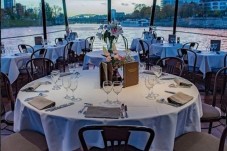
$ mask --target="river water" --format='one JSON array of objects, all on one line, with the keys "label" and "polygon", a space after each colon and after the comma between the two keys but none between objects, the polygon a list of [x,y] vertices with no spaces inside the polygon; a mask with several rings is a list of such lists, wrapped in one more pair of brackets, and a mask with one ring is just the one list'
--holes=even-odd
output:
[{"label": "river water", "polygon": [[[199,49],[204,50],[209,44],[211,39],[214,40],[221,40],[221,50],[227,51],[227,29],[213,29],[191,28],[186,28],[178,27],[176,36],[180,38],[181,43],[192,42],[199,42]],[[13,49],[17,49],[17,45],[23,43],[28,44],[34,46],[34,36],[28,36],[25,35],[42,34],[42,27],[22,27],[18,28],[10,28],[1,30],[1,38],[12,37],[17,36],[27,36],[18,38],[1,39],[6,48]],[[77,32],[80,38],[85,38],[96,34],[98,30],[99,24],[71,24],[70,27],[73,31]],[[124,35],[128,40],[129,45],[129,49],[133,38],[141,38],[144,30],[148,30],[148,28],[140,27],[123,27]],[[63,37],[66,31],[54,32],[55,31],[63,30],[66,28],[62,25],[57,26],[51,26],[47,27],[48,36],[48,40],[53,44],[56,37]],[[167,40],[169,34],[172,34],[172,27],[157,27],[156,31],[158,36],[163,36]],[[102,49],[103,42],[99,40],[96,35],[96,38],[94,44],[94,49]],[[117,48],[123,48],[124,46],[123,39],[119,38],[117,44]],[[53,32],[55,33],[48,33]]]}]

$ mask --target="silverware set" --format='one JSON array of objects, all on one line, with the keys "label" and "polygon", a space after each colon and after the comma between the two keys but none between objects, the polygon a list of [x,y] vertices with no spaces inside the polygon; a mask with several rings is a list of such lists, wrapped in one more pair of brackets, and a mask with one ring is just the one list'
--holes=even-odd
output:
[{"label": "silverware set", "polygon": [[122,104],[121,107],[121,116],[120,114],[121,118],[128,118],[128,112],[127,114],[128,108],[127,110],[127,105]]},{"label": "silverware set", "polygon": [[52,107],[45,110],[46,111],[50,111],[50,112],[60,109],[70,106],[76,103],[72,102],[69,102],[71,103],[66,103],[61,105]]}]

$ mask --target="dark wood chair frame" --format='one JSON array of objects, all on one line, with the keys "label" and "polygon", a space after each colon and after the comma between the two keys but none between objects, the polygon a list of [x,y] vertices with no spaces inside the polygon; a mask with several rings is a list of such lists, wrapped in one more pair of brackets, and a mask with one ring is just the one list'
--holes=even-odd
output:
[{"label": "dark wood chair frame", "polygon": [[[31,54],[31,59],[35,58],[45,58],[46,57],[47,49],[43,48],[39,49],[35,51]],[[38,52],[38,57],[36,55]]]},{"label": "dark wood chair frame", "polygon": [[[149,133],[150,135],[147,142],[145,148],[144,147],[143,151],[149,151],[151,145],[155,135],[154,131],[150,128],[143,127],[129,126],[85,126],[80,129],[78,135],[79,133],[79,137],[83,150],[84,151],[89,151],[88,146],[87,148],[86,142],[84,138],[84,132],[89,131],[101,131],[102,136],[104,141],[105,149],[107,151],[107,147],[108,149],[109,147],[113,149],[114,147],[118,147],[121,145],[125,146],[124,147],[124,151],[127,151],[128,141],[131,131],[137,131]],[[109,141],[111,144],[110,146],[106,145],[108,144]],[[119,144],[115,145],[115,143],[116,142]],[[122,144],[120,143],[124,142],[124,144]]]},{"label": "dark wood chair frame", "polygon": [[[165,67],[165,72],[172,74],[174,74],[178,76],[181,76],[184,68],[184,63],[182,59],[175,57],[167,57],[163,58],[157,61],[156,65],[160,65],[161,67]],[[179,70],[179,74],[176,74],[176,71]]]},{"label": "dark wood chair frame", "polygon": [[18,48],[21,53],[29,53],[28,49],[29,49],[33,50],[31,52],[33,53],[34,52],[34,48],[32,46],[25,44],[20,44],[19,43]]},{"label": "dark wood chair frame", "polygon": [[[211,133],[211,131],[213,127],[213,122],[220,122],[221,119],[225,119],[226,121],[225,125],[227,125],[227,114],[226,114],[227,110],[227,100],[224,99],[227,99],[222,97],[225,96],[225,91],[227,79],[227,67],[224,67],[220,69],[215,76],[214,82],[213,93],[212,103],[212,107],[216,107],[217,101],[217,94],[220,88],[221,88],[220,96],[221,110],[221,111],[225,113],[226,115],[223,116],[220,116],[220,118],[213,118],[205,119],[201,118],[201,122],[209,122],[208,133]],[[220,82],[221,78],[223,81]],[[221,125],[223,125],[222,122]],[[217,127],[216,125],[215,127]]]},{"label": "dark wood chair frame", "polygon": [[[199,45],[199,43],[197,42],[189,42],[184,44],[183,44],[182,48],[190,49],[194,48],[196,51]],[[186,47],[187,46],[189,47]]]},{"label": "dark wood chair frame", "polygon": [[66,41],[68,41],[63,38],[55,38],[55,43],[57,46],[58,42],[62,42],[63,44],[64,39]]},{"label": "dark wood chair frame", "polygon": [[[1,86],[4,86],[2,87],[1,88],[1,94],[2,92],[2,88],[4,87],[6,92],[5,93],[7,94],[5,94],[8,99],[10,102],[10,106],[12,111],[14,111],[15,99],[15,97],[13,93],[12,85],[11,85],[9,80],[7,76],[6,74],[5,76],[5,74],[1,72]],[[6,125],[5,127],[1,128],[1,130],[5,129],[9,131],[13,132],[15,132],[9,129],[6,128],[9,126],[13,126],[13,121],[9,121],[1,118],[1,123],[5,123]],[[5,115],[6,112],[5,107],[2,101],[1,102],[1,116]],[[1,95],[2,97],[2,94]]]},{"label": "dark wood chair frame", "polygon": [[121,35],[123,39],[125,48],[125,50],[128,50],[128,41],[126,37],[122,35]]},{"label": "dark wood chair frame", "polygon": [[[84,55],[88,52],[91,52],[93,49],[93,45],[95,38],[95,36],[89,36],[91,37],[87,37],[85,40],[85,46],[83,50],[82,48],[82,51]],[[89,48],[87,48],[87,41],[89,45]]]}]

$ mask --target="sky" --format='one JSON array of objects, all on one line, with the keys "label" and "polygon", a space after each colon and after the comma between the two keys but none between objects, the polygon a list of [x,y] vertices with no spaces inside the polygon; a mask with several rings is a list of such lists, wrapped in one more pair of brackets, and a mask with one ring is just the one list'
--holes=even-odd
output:
[{"label": "sky", "polygon": [[[107,14],[107,0],[66,0],[67,9],[68,17],[80,14]],[[116,9],[118,13],[119,12],[132,13],[136,4],[144,4],[148,6],[149,6],[152,4],[153,0],[112,0],[112,9]],[[27,8],[38,7],[41,0],[14,0],[17,2],[15,3],[20,3],[27,6],[25,7]],[[44,0],[52,6],[55,5],[62,7],[62,0]],[[3,4],[3,2],[5,0],[1,0],[1,7],[5,6]],[[159,2],[157,2],[158,6],[160,4],[160,0],[156,0]]]}]

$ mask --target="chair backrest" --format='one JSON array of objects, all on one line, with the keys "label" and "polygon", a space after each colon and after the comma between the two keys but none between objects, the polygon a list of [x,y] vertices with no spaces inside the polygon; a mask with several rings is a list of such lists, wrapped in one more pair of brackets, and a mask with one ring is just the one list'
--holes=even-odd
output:
[{"label": "chair backrest", "polygon": [[145,62],[146,58],[149,58],[149,44],[145,41],[140,39],[139,42],[142,49],[142,54],[138,53],[140,54],[140,58],[143,62],[144,60]]},{"label": "chair backrest", "polygon": [[[85,51],[82,53],[86,53],[89,52],[93,50],[93,45],[95,38],[95,36],[89,36],[91,37],[87,37],[85,41]],[[89,45],[88,49],[87,47],[87,41]]]},{"label": "chair backrest", "polygon": [[189,42],[184,44],[183,44],[182,48],[193,50],[197,50],[197,49],[199,45],[199,43],[197,42]]},{"label": "chair backrest", "polygon": [[43,38],[41,37],[43,36],[36,36],[38,37],[34,37],[35,45],[42,45]]},{"label": "chair backrest", "polygon": [[[84,137],[84,133],[85,133],[88,131],[100,131],[101,135],[102,135],[106,151],[107,149],[107,147],[111,149],[110,150],[117,146],[123,145],[123,150],[121,151],[127,151],[128,141],[131,133],[136,132],[141,132],[148,133],[149,135],[149,137],[144,149],[142,150],[145,151],[149,151],[151,145],[155,135],[154,131],[150,128],[143,127],[129,126],[88,126],[81,128],[79,131],[79,137],[82,147],[84,151],[88,151],[88,148]],[[109,144],[111,146],[108,146]],[[119,144],[114,144],[117,143]]]},{"label": "chair backrest", "polygon": [[29,77],[31,81],[45,76],[50,74],[51,72],[54,68],[54,64],[50,59],[44,58],[32,58],[34,59],[30,59],[26,64],[26,69]]},{"label": "chair backrest", "polygon": [[58,44],[63,44],[64,38],[55,38],[55,42],[56,46]]},{"label": "chair backrest", "polygon": [[69,42],[65,45],[64,50],[63,56],[63,60],[68,62],[68,63],[72,62],[71,63],[76,61],[75,55],[77,54],[72,48],[72,47],[74,43],[75,42],[70,41],[72,42]]},{"label": "chair backrest", "polygon": [[157,61],[156,65],[158,65],[162,67],[162,71],[168,73],[176,75],[181,76],[184,68],[184,64],[183,60],[179,59],[181,58],[173,57],[167,57],[163,58]]},{"label": "chair backrest", "polygon": [[123,41],[124,41],[125,49],[126,50],[128,50],[128,41],[126,37],[122,35]]},{"label": "chair backrest", "polygon": [[221,110],[225,113],[227,113],[227,100],[226,102],[227,94],[226,90],[227,82],[227,67],[224,67],[222,68],[216,73],[214,81],[213,96],[213,101],[212,106],[216,106],[217,99],[219,98],[219,99],[221,106]]},{"label": "chair backrest", "polygon": [[[29,52],[33,53],[34,52],[34,48],[32,46],[25,44],[20,44],[19,43],[18,48],[21,53],[29,53]],[[29,51],[29,49],[30,49],[30,50]]]},{"label": "chair backrest", "polygon": [[164,37],[159,37],[161,36],[157,37],[156,38],[157,41],[162,41],[160,40],[164,41]]},{"label": "chair backrest", "polygon": [[[11,110],[15,110],[14,109],[15,98],[14,98],[12,86],[7,76],[6,74],[5,76],[5,74],[1,72],[0,79],[1,77],[1,96],[3,96],[3,94],[7,95],[3,97],[7,97],[10,102],[11,108]],[[4,109],[6,108],[2,108],[1,114],[4,114],[3,110],[5,111]],[[3,103],[2,100],[1,103]],[[3,106],[5,105],[0,105]]]},{"label": "chair backrest", "polygon": [[35,51],[31,54],[31,59],[36,58],[45,58],[47,50],[48,49],[42,48],[40,49],[39,49]]}]

